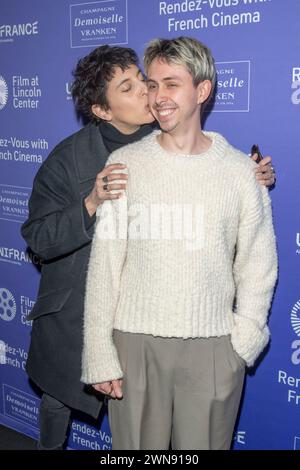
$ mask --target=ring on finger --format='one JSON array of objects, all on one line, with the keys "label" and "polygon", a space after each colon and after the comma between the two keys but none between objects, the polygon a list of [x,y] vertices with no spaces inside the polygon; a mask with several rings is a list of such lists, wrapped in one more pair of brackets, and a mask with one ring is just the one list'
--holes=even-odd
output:
[{"label": "ring on finger", "polygon": [[109,180],[108,181],[108,176],[106,175],[107,176],[102,177],[103,182],[107,183]]},{"label": "ring on finger", "polygon": [[108,184],[104,184],[103,186],[103,190],[106,191],[108,191]]}]

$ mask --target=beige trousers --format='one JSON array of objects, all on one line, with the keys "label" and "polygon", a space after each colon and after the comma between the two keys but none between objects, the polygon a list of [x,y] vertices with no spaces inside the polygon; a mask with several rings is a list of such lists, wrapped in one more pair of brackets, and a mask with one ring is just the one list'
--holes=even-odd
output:
[{"label": "beige trousers", "polygon": [[109,399],[109,420],[112,436],[112,445],[114,450],[168,450],[171,441],[172,450],[230,449],[231,441],[242,392],[245,370],[245,363],[232,348],[230,336],[190,339],[153,337],[152,335],[125,333],[114,329],[114,340],[124,374],[123,391],[123,399],[119,400]]}]

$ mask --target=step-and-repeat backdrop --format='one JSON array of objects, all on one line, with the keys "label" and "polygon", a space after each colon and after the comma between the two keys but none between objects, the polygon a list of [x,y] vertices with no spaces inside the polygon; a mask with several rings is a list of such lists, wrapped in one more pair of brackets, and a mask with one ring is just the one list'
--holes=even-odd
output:
[{"label": "step-and-repeat backdrop", "polygon": [[[253,143],[259,143],[263,153],[272,156],[278,178],[276,188],[271,191],[280,260],[279,280],[269,322],[272,335],[271,344],[259,366],[247,376],[244,396],[234,438],[234,449],[300,449],[300,229],[299,216],[300,82],[300,2],[295,0],[103,0],[94,2],[63,0],[1,0],[0,13],[0,360],[0,423],[37,438],[39,433],[38,420],[39,395],[29,382],[24,370],[30,338],[31,324],[27,317],[35,302],[39,280],[40,260],[29,252],[20,234],[21,224],[28,216],[28,203],[34,175],[53,147],[62,139],[83,126],[76,116],[70,93],[72,70],[80,57],[99,45],[108,44],[127,45],[134,48],[141,57],[146,43],[154,37],[194,36],[212,48],[218,70],[218,88],[214,107],[205,117],[205,129],[222,132],[233,145],[248,153]],[[106,413],[96,422],[78,415],[72,422],[68,446],[75,449],[111,449],[111,439],[107,417]]]}]

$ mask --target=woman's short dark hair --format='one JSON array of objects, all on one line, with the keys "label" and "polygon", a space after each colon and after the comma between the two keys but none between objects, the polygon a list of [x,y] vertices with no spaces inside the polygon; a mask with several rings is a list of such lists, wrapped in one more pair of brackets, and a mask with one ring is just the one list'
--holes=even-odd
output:
[{"label": "woman's short dark hair", "polygon": [[98,104],[105,109],[109,109],[109,104],[106,96],[108,84],[114,76],[116,67],[120,67],[123,71],[133,65],[138,66],[138,57],[133,49],[106,45],[97,48],[87,55],[79,60],[76,67],[73,72],[74,80],[71,86],[71,93],[77,109],[87,117],[93,120],[98,120],[92,112],[92,105]]}]

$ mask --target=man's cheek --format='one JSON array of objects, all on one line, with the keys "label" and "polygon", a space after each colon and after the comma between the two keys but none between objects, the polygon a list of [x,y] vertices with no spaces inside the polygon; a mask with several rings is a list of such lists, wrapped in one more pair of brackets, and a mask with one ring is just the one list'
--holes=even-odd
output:
[{"label": "man's cheek", "polygon": [[150,101],[149,104],[149,109],[152,114],[156,119],[157,117],[157,115],[155,110]]}]

